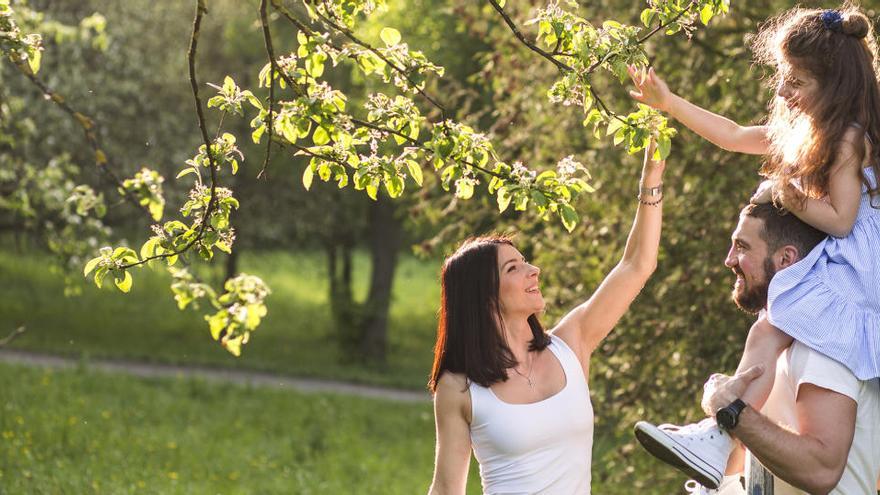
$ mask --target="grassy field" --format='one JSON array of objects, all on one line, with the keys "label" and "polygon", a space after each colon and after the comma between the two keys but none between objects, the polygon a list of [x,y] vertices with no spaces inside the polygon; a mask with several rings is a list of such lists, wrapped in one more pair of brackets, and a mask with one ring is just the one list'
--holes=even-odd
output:
[{"label": "grassy field", "polygon": [[[110,375],[83,370],[49,371],[0,364],[3,403],[0,415],[0,494],[90,493],[235,494],[401,494],[426,493],[431,477],[433,458],[433,420],[429,404],[400,404],[331,395],[304,395],[291,392],[221,385],[183,379],[143,379]],[[469,492],[479,493],[479,479],[473,462]]]},{"label": "grassy field", "polygon": [[[398,267],[391,311],[389,361],[384,368],[365,367],[343,363],[333,338],[333,326],[327,302],[327,285],[323,257],[316,253],[244,253],[240,270],[263,277],[273,291],[268,300],[269,314],[239,358],[233,357],[211,340],[206,323],[193,311],[179,311],[168,288],[169,280],[164,272],[145,269],[135,272],[135,282],[130,294],[121,294],[114,288],[99,290],[83,281],[83,294],[65,299],[61,278],[47,271],[47,261],[39,256],[15,254],[7,250],[0,255],[0,320],[2,337],[19,325],[26,325],[26,332],[11,347],[80,356],[128,358],[176,363],[193,363],[266,370],[306,376],[317,376],[410,388],[424,388],[432,357],[436,309],[439,299],[437,276],[440,262],[404,257]],[[356,259],[355,284],[360,297],[365,295],[369,271],[365,255]]]}]

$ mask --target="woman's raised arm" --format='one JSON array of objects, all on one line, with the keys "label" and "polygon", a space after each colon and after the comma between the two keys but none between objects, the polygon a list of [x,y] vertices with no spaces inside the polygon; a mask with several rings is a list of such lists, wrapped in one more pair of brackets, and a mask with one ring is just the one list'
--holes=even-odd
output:
[{"label": "woman's raised arm", "polygon": [[570,312],[561,320],[552,333],[566,341],[579,357],[582,363],[586,363],[591,353],[607,335],[626,311],[656,268],[661,230],[662,212],[662,193],[650,189],[661,185],[665,162],[651,160],[656,145],[652,142],[646,151],[640,183],[639,204],[622,258],[607,276],[589,299]]}]

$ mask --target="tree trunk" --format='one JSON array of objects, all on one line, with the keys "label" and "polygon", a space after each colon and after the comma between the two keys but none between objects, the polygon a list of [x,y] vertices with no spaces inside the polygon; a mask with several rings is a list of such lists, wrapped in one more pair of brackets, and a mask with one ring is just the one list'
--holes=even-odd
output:
[{"label": "tree trunk", "polygon": [[224,281],[228,281],[236,276],[238,272],[238,268],[239,254],[241,248],[237,247],[233,247],[231,254],[227,255],[225,266],[225,270],[226,274],[224,280]]},{"label": "tree trunk", "polygon": [[384,364],[387,352],[387,338],[388,316],[390,306],[393,281],[402,234],[401,222],[395,216],[395,207],[389,198],[381,197],[369,207],[369,237],[372,269],[370,287],[364,310],[364,316],[362,323],[361,351],[364,358],[375,363]]},{"label": "tree trunk", "polygon": [[328,264],[329,290],[329,300],[338,344],[345,359],[350,360],[355,359],[358,351],[360,335],[360,321],[359,317],[360,307],[354,300],[353,296],[352,279],[353,261],[352,263],[353,248],[346,238],[336,237],[327,241],[324,246]]}]

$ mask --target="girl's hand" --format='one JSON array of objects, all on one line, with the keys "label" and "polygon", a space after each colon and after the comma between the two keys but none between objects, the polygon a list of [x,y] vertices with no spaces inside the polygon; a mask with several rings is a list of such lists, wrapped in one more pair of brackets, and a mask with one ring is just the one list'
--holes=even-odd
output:
[{"label": "girl's hand", "polygon": [[667,85],[655,72],[653,67],[646,71],[637,69],[634,65],[629,65],[628,71],[631,78],[636,87],[636,90],[630,90],[629,93],[631,97],[660,111],[667,111],[667,106],[672,94]]},{"label": "girl's hand", "polygon": [[750,202],[755,204],[759,204],[771,202],[773,198],[774,181],[770,180],[765,180],[759,185],[757,190],[751,198]]}]

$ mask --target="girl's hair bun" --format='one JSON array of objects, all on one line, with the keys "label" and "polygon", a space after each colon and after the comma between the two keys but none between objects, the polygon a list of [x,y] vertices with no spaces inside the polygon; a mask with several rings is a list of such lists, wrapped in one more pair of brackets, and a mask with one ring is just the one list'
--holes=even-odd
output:
[{"label": "girl's hair bun", "polygon": [[870,21],[863,13],[856,11],[851,11],[844,14],[841,28],[843,33],[861,39],[866,37],[869,32],[870,26]]}]

